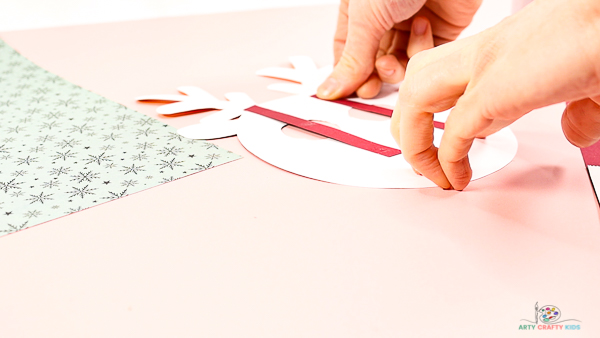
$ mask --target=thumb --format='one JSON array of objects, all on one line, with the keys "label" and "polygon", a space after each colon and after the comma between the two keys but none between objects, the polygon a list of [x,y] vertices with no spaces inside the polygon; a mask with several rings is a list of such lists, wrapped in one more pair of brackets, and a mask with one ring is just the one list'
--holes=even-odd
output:
[{"label": "thumb", "polygon": [[373,19],[361,9],[353,8],[349,9],[348,27],[346,39],[342,54],[332,73],[321,85],[316,92],[319,98],[332,100],[347,96],[353,93],[373,73],[376,55],[379,47],[380,42],[387,28]]},{"label": "thumb", "polygon": [[569,102],[562,116],[561,122],[563,131],[567,139],[574,145],[578,147],[586,147],[591,145],[600,139],[600,96],[593,98],[587,98],[582,100]]}]

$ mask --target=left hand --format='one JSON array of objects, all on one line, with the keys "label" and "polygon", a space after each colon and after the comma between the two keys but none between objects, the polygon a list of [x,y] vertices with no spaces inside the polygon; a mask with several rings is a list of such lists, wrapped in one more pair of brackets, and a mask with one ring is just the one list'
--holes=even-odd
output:
[{"label": "left hand", "polygon": [[334,39],[335,68],[329,78],[319,87],[317,95],[321,98],[331,100],[347,96],[355,92],[362,98],[372,98],[378,94],[383,82],[397,83],[403,79],[408,60],[418,52],[454,40],[471,21],[473,16],[481,4],[481,0],[341,0],[337,28]]}]

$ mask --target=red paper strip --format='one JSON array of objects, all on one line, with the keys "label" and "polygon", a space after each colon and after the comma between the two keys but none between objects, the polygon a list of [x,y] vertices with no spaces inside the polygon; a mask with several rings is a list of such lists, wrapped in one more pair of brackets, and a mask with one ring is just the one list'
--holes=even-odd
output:
[{"label": "red paper strip", "polygon": [[[382,107],[353,101],[345,99],[337,99],[339,100],[334,100],[328,101],[351,107],[357,109],[378,114],[386,116],[391,117],[393,113],[392,109]],[[445,123],[436,121],[433,121],[434,127],[443,130],[445,127]],[[315,94],[311,97],[319,99]]]},{"label": "red paper strip", "polygon": [[357,109],[378,114],[386,116],[391,117],[393,113],[392,109],[382,107],[363,103],[353,101],[345,99],[340,99],[336,100],[332,100],[331,102],[337,103]]},{"label": "red paper strip", "polygon": [[593,145],[585,148],[581,148],[581,150],[584,160],[585,164],[588,165],[600,166],[600,142],[598,142]]},{"label": "red paper strip", "polygon": [[311,132],[319,134],[355,147],[389,157],[401,154],[400,150],[375,143],[348,133],[342,131],[325,125],[314,122],[271,110],[257,106],[253,106],[246,109],[246,111],[252,112],[266,117],[280,121]]}]

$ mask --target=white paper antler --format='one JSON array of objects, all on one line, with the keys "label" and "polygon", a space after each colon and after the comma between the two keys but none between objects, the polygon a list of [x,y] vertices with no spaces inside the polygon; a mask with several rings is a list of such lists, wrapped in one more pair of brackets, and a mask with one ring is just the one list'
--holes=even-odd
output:
[{"label": "white paper antler", "polygon": [[139,101],[171,101],[176,103],[167,104],[157,108],[158,114],[168,115],[203,109],[223,109],[227,107],[228,102],[219,100],[215,97],[200,88],[192,86],[184,86],[176,88],[180,92],[186,95],[149,95],[136,98]]},{"label": "white paper antler", "polygon": [[[307,56],[295,56],[289,58],[294,68],[271,67],[260,70],[256,72],[257,75],[271,77],[296,82],[298,83],[277,83],[269,85],[268,89],[292,94],[296,94],[312,96],[317,93],[317,89],[324,80],[330,75],[333,70],[333,66],[328,66],[318,69],[313,60]],[[349,100],[367,104],[390,107],[394,107],[396,103],[399,84],[390,84],[384,83],[379,94],[375,97],[371,99],[362,99],[358,97],[351,97]]]},{"label": "white paper antler", "polygon": [[227,100],[219,100],[212,95],[200,88],[191,86],[178,87],[178,90],[187,95],[153,95],[138,97],[137,100],[142,101],[176,101],[176,103],[168,104],[157,108],[158,113],[167,115],[202,109],[220,109],[220,111],[214,113],[200,120],[200,123],[184,127],[178,130],[178,133],[187,138],[196,139],[212,139],[232,136],[237,134],[237,128],[239,121],[235,119],[240,117],[246,108],[255,105],[254,101],[245,93],[238,92],[228,93],[224,95]]},{"label": "white paper antler", "polygon": [[316,94],[318,87],[327,77],[333,70],[333,66],[326,66],[318,69],[312,58],[305,56],[294,56],[289,58],[294,68],[271,67],[260,70],[256,72],[257,75],[271,77],[296,82],[298,83],[278,83],[269,85],[268,89],[292,94],[311,95]]},{"label": "white paper antler", "polygon": [[228,106],[224,109],[214,113],[200,120],[200,123],[184,127],[178,130],[178,133],[186,138],[206,140],[233,136],[238,133],[240,121],[238,118],[243,114],[245,109],[256,104],[246,93],[237,92],[224,94],[228,101],[224,101]]}]

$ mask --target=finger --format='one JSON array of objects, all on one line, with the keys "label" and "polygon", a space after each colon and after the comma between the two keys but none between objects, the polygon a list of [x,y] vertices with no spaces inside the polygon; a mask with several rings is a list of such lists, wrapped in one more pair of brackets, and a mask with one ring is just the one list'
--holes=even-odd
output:
[{"label": "finger", "polygon": [[341,57],[344,47],[346,43],[348,23],[348,0],[341,0],[339,8],[338,18],[336,31],[334,37],[334,65],[336,65]]},{"label": "finger", "polygon": [[[431,23],[433,32],[435,32],[434,38],[436,46],[455,40],[459,35],[472,21],[472,15],[476,12],[477,8],[469,8],[468,2],[473,3],[474,1],[428,1],[426,6],[424,6],[413,16],[425,17]],[[395,28],[407,31],[411,30],[412,22],[408,19],[407,21],[396,23]],[[447,7],[449,5],[456,8],[451,9],[442,7]],[[435,2],[440,4],[434,5]],[[435,5],[436,8],[432,10]]]},{"label": "finger", "polygon": [[381,40],[379,45],[379,49],[377,53],[376,58],[378,58],[387,54],[389,54],[389,51],[392,47],[395,42],[396,38],[396,30],[392,29],[385,32]]},{"label": "finger", "polygon": [[[408,67],[407,74],[411,72],[412,77],[407,77],[400,87],[398,103],[392,117],[392,134],[399,144],[406,160],[416,170],[444,189],[449,189],[453,187],[450,180],[448,180],[438,159],[438,150],[433,144],[433,113],[446,110],[454,106],[459,97],[463,94],[470,77],[463,64],[464,61],[459,53],[451,53],[439,61],[435,61],[424,65],[420,63],[419,59],[439,58],[445,55],[431,56],[419,54],[416,60],[419,70],[411,71],[412,60]],[[441,53],[437,49],[427,53]],[[449,128],[446,123],[446,132]]]},{"label": "finger", "polygon": [[408,43],[407,50],[407,56],[410,58],[419,52],[425,50],[429,49],[434,47],[434,42],[432,30],[430,23],[428,19],[424,17],[415,17],[412,22],[410,38]]},{"label": "finger", "polygon": [[441,140],[438,155],[439,162],[449,182],[455,190],[463,190],[469,183],[472,176],[472,172],[468,158],[468,153],[476,136],[489,127],[494,122],[490,119],[484,118],[481,110],[484,109],[480,103],[476,101],[476,96],[465,94],[458,101],[456,105],[446,120],[444,133]]},{"label": "finger", "polygon": [[[401,111],[400,107],[401,103],[409,104],[413,100],[417,100],[420,104],[424,104],[428,107],[421,107],[430,112],[436,111],[439,112],[450,108],[454,106],[453,102],[457,100],[463,88],[456,88],[457,94],[447,102],[441,102],[440,107],[435,107],[435,100],[427,100],[427,96],[419,96],[420,92],[416,85],[412,85],[413,76],[420,79],[418,82],[425,82],[429,79],[421,75],[414,75],[420,72],[426,67],[434,64],[438,61],[454,53],[458,52],[469,44],[470,37],[441,46],[437,47],[429,52],[419,54],[419,56],[411,59],[410,67],[406,66],[405,77],[405,83],[400,87],[399,98],[391,119],[391,125],[390,130],[398,145],[401,146],[400,133],[400,129],[399,131]],[[433,70],[428,73],[431,75],[436,76]],[[449,71],[449,69],[440,68],[444,72]],[[454,63],[453,66],[458,66],[458,63]],[[433,80],[438,77],[432,77]]]},{"label": "finger", "polygon": [[495,133],[509,125],[508,121],[504,120],[500,120],[496,119],[497,120],[493,120],[491,124],[484,130],[479,133],[476,137],[476,138],[483,139]]},{"label": "finger", "polygon": [[375,64],[379,77],[383,82],[395,84],[403,80],[405,73],[405,69],[396,56],[388,54],[378,58]]},{"label": "finger", "polygon": [[[396,24],[392,30],[395,34],[395,38],[392,45],[388,50],[386,54],[393,54],[397,56],[401,55],[406,56],[406,52],[409,42],[412,29],[412,22],[405,22],[398,24]],[[448,39],[435,35],[435,30],[430,21],[429,25],[432,32],[433,40],[433,46],[439,46],[455,40]]]},{"label": "finger", "polygon": [[433,114],[424,112],[410,105],[403,104],[399,104],[394,112],[394,116],[398,110],[402,111],[398,128],[398,132],[394,133],[394,137],[401,146],[402,153],[406,161],[412,166],[414,171],[420,173],[444,189],[451,189],[452,187],[446,177],[438,161],[437,156],[438,149],[433,144]]},{"label": "finger", "polygon": [[592,145],[600,139],[600,96],[595,98],[587,98],[582,100],[570,102],[567,106],[562,116],[561,123],[564,134],[569,141],[574,145],[578,147],[586,147]]},{"label": "finger", "polygon": [[365,99],[369,99],[375,97],[380,91],[382,86],[382,82],[376,72],[373,72],[369,77],[356,91],[356,94],[361,98]]},{"label": "finger", "polygon": [[393,36],[394,37],[392,42],[388,48],[385,54],[390,54],[395,56],[401,63],[405,68],[408,61],[408,58],[406,54],[406,51],[410,37],[410,30],[406,31],[393,28],[395,29],[390,30],[394,33]]},{"label": "finger", "polygon": [[529,111],[518,105],[497,105],[499,104],[489,97],[497,93],[497,81],[490,80],[486,81],[479,80],[476,87],[469,84],[464,94],[459,99],[446,120],[444,133],[441,140],[438,156],[440,164],[451,185],[457,190],[463,190],[470,182],[472,174],[468,158],[468,153],[475,138],[489,135],[507,126]]},{"label": "finger", "polygon": [[[394,50],[397,39],[398,31],[393,29],[385,32],[380,44],[375,63],[375,68],[380,80],[384,82],[393,83],[398,83],[401,79],[397,79],[400,75],[403,79],[404,69],[394,55],[390,55],[390,50]],[[359,87],[358,93],[361,89]]]},{"label": "finger", "polygon": [[[396,109],[394,111],[391,120],[391,132],[399,146],[401,147],[400,132],[400,122],[401,112],[400,105],[403,101],[408,103],[413,99],[424,105],[422,109],[431,112],[440,112],[452,108],[464,90],[465,85],[455,89],[456,94],[445,98],[438,103],[434,100],[427,100],[426,96],[418,96],[422,93],[414,86],[410,84],[414,81],[406,81],[406,85],[400,87],[399,96]],[[416,76],[414,75],[420,72],[426,67],[435,63],[451,54],[456,53],[467,46],[470,42],[470,38],[466,38],[436,48],[430,52],[426,53],[422,53],[417,57],[412,58],[410,67],[407,66],[405,72],[405,79],[412,80],[413,76],[420,78],[420,82],[427,82],[426,76],[432,76],[431,79],[437,79],[435,71],[428,71],[429,75],[423,76],[422,75]],[[440,70],[445,73],[451,69],[444,69],[442,65]],[[458,63],[454,63],[453,66],[458,66]],[[401,98],[403,93],[406,98]]]},{"label": "finger", "polygon": [[[379,58],[376,62],[376,68],[382,81],[389,83],[398,83],[405,77],[405,66],[408,59],[417,53],[423,50],[429,49],[434,47],[434,43],[431,26],[425,17],[417,17],[413,20],[412,29],[407,43],[405,38],[403,39],[405,32],[397,31],[396,37],[395,46],[390,48],[394,55],[386,55]],[[399,51],[397,48],[399,40],[403,40],[405,50]],[[399,59],[404,59],[404,67],[399,60]]]},{"label": "finger", "polygon": [[375,57],[378,50],[380,41],[387,28],[379,24],[372,24],[373,18],[367,18],[367,8],[362,8],[369,5],[365,2],[354,2],[356,7],[348,9],[351,15],[348,17],[346,42],[341,56],[332,73],[318,89],[317,94],[320,98],[327,99],[335,99],[350,95],[361,85],[363,84],[372,73],[374,69]]},{"label": "finger", "polygon": [[[454,53],[459,52],[467,48],[477,42],[473,37],[468,37],[463,39],[444,44],[436,47],[434,51],[426,53],[421,53],[417,59],[414,54],[411,60],[411,65],[410,70],[407,64],[407,73],[404,77],[410,77],[410,73],[415,73],[419,72],[423,68],[432,64]],[[468,63],[464,60],[460,61],[465,64]]]},{"label": "finger", "polygon": [[378,56],[375,65],[379,76],[381,80],[387,83],[397,83],[404,79],[406,65],[408,61],[408,57],[406,55],[406,49],[408,42],[409,36],[408,32],[392,29],[385,35],[388,37],[386,46],[380,46],[381,53]]}]

